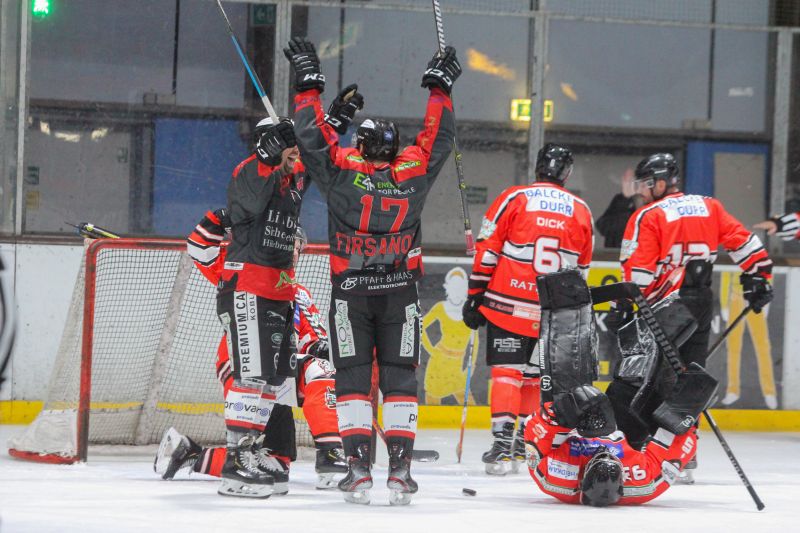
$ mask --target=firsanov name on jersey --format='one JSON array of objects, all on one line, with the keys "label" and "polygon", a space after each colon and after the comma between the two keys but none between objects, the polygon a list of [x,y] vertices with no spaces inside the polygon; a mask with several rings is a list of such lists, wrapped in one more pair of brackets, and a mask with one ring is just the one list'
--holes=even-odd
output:
[{"label": "firsanov name on jersey", "polygon": [[658,206],[664,211],[667,221],[670,222],[677,220],[682,217],[709,217],[709,212],[702,196],[694,195],[686,195],[675,198],[668,198],[660,202]]},{"label": "firsanov name on jersey", "polygon": [[542,211],[563,214],[561,215],[572,216],[574,212],[574,198],[570,193],[551,187],[533,187],[525,191],[528,201],[525,211]]}]

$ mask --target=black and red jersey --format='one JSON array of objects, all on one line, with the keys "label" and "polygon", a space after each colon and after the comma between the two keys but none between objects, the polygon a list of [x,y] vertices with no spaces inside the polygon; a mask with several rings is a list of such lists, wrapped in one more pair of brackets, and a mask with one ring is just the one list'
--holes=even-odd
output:
[{"label": "black and red jersey", "polygon": [[527,422],[525,428],[526,457],[530,474],[541,490],[565,503],[580,503],[580,484],[586,465],[599,447],[604,446],[621,461],[623,472],[623,493],[617,505],[640,504],[652,500],[668,489],[695,454],[697,441],[695,429],[691,428],[687,433],[677,436],[660,428],[642,451],[632,448],[621,431],[617,431],[605,437],[589,438],[580,436],[576,431],[556,425],[535,412]]},{"label": "black and red jersey", "polygon": [[585,275],[591,262],[594,240],[591,211],[585,202],[565,189],[553,183],[538,182],[533,184],[508,188],[494,201],[485,214],[477,241],[477,250],[469,283],[469,295],[484,294],[484,300],[480,310],[490,322],[508,331],[531,337],[539,337],[540,308],[536,280],[537,276],[569,267],[580,269]]},{"label": "black and red jersey", "polygon": [[295,162],[292,172],[288,174],[282,167],[271,167],[260,162],[254,154],[237,166],[228,188],[228,208],[232,225],[232,236],[222,274],[223,280],[236,279],[236,289],[274,300],[288,301],[293,299],[293,255],[295,235],[302,197],[309,185],[303,165],[300,161]]},{"label": "black and red jersey", "polygon": [[650,299],[660,300],[681,287],[684,272],[683,265],[692,260],[703,260],[712,263],[716,260],[719,246],[723,246],[731,258],[745,273],[752,274],[760,273],[770,278],[772,263],[760,239],[726,211],[721,202],[713,198],[676,192],[637,210],[628,221],[624,235],[620,256],[624,280],[635,282]]},{"label": "black and red jersey", "polygon": [[337,134],[325,121],[319,92],[315,89],[296,94],[295,130],[301,155],[310,175],[320,188],[328,206],[328,224],[332,281],[335,287],[354,294],[378,294],[396,291],[415,283],[422,276],[421,214],[426,198],[452,147],[454,128],[451,99],[440,89],[431,89],[423,127],[414,144],[402,150],[391,163],[378,166],[364,159],[357,149],[339,147]]},{"label": "black and red jersey", "polygon": [[[213,285],[217,285],[223,272],[227,257],[230,248],[229,243],[224,241],[224,230],[218,218],[213,212],[209,211],[197,225],[187,239],[187,251],[198,269]],[[328,338],[321,315],[313,301],[310,291],[300,284],[295,282],[293,289],[294,293],[292,298],[295,302],[294,326],[298,337],[297,348],[298,353],[307,353],[310,347],[321,340],[327,342]]]}]

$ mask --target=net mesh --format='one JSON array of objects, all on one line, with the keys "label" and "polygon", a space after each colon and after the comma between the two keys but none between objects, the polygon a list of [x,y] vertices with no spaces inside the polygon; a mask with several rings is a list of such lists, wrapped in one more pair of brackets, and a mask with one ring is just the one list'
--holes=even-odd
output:
[{"label": "net mesh", "polygon": [[[101,248],[97,255],[89,436],[90,444],[156,444],[170,426],[204,444],[224,443],[222,389],[215,372],[216,352],[223,330],[216,316],[216,289],[193,266],[181,241],[163,241],[172,245],[166,250],[133,243],[131,248]],[[23,436],[14,439],[10,447],[32,452],[72,455],[76,444],[75,427],[80,381],[85,268],[81,266],[42,413]],[[331,289],[326,247],[312,247],[301,256],[297,271],[297,280],[310,291],[326,321]],[[310,433],[300,411],[295,409],[297,446],[314,446]]]}]

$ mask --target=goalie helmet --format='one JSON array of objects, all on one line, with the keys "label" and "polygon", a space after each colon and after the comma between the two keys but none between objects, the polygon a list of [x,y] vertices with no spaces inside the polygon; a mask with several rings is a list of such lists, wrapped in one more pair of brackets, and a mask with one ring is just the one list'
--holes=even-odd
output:
[{"label": "goalie helmet", "polygon": [[674,156],[668,153],[656,153],[640,161],[635,170],[635,181],[646,183],[648,187],[652,188],[658,180],[666,181],[668,186],[677,186],[679,179],[679,169]]},{"label": "goalie helmet", "polygon": [[623,494],[623,471],[621,461],[604,446],[600,446],[586,465],[581,482],[581,504],[599,507],[603,507],[615,504]]},{"label": "goalie helmet", "polygon": [[354,144],[360,149],[363,156],[367,159],[391,162],[396,157],[399,147],[399,135],[398,130],[393,122],[379,119],[367,119],[362,122],[355,134]]},{"label": "goalie helmet", "polygon": [[572,171],[574,160],[573,156],[570,150],[565,147],[552,143],[548,143],[538,152],[535,170],[536,181],[548,181],[563,185],[569,177]]}]

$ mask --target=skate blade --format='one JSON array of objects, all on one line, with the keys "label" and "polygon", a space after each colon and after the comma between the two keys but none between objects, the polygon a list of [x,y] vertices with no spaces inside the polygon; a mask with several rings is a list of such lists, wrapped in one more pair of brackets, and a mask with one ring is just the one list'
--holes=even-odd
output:
[{"label": "skate blade", "polygon": [[695,482],[695,480],[692,472],[687,472],[689,471],[684,470],[675,482],[675,484],[682,485],[693,485]]},{"label": "skate blade", "polygon": [[411,504],[412,493],[411,493],[395,489],[390,491],[390,505],[395,506],[399,506]]},{"label": "skate blade", "polygon": [[333,489],[338,487],[338,483],[345,475],[345,473],[338,473],[333,472],[329,473],[318,473],[318,479],[316,485],[316,489],[321,490]]},{"label": "skate blade", "polygon": [[280,496],[288,494],[289,490],[289,482],[276,482],[273,486],[273,490],[272,494],[275,495],[280,495]]},{"label": "skate blade", "polygon": [[363,505],[367,505],[370,504],[370,496],[368,490],[359,490],[361,491],[347,492],[344,493],[344,498],[346,502]]},{"label": "skate blade", "polygon": [[486,474],[496,476],[505,476],[511,469],[510,461],[504,461],[497,463],[486,463],[485,468]]},{"label": "skate blade", "polygon": [[273,485],[264,484],[266,485],[249,484],[234,480],[223,478],[217,493],[224,496],[226,496],[261,499],[269,498],[273,492]]},{"label": "skate blade", "polygon": [[519,473],[521,469],[521,467],[524,463],[524,461],[520,460],[515,460],[511,462],[511,472],[515,474]]},{"label": "skate blade", "polygon": [[159,446],[156,457],[154,461],[154,471],[164,479],[171,479],[177,471],[170,473],[173,475],[168,475],[168,471],[172,457],[174,452],[180,444],[181,440],[181,436],[175,428],[170,428],[164,436]]}]

